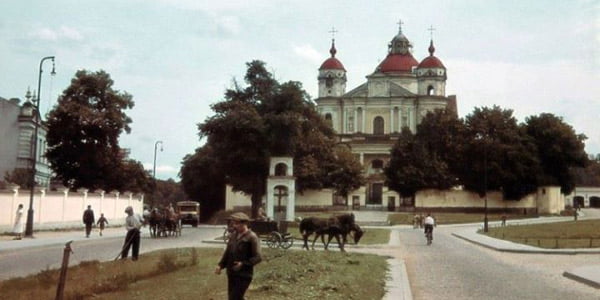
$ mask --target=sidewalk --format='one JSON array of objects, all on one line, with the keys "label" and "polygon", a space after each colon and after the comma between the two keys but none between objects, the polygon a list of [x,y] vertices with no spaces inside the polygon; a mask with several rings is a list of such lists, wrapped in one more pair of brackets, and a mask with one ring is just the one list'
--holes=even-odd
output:
[{"label": "sidewalk", "polygon": [[[467,229],[462,229],[452,233],[452,235],[475,244],[497,251],[519,253],[542,254],[563,254],[567,255],[582,254],[600,254],[600,248],[568,249],[547,249],[526,245],[516,243],[504,240],[493,238],[477,233],[478,227],[472,227]],[[596,264],[572,269],[563,272],[563,276],[600,289],[600,264]],[[551,218],[541,218],[536,221],[528,222],[529,223],[538,223],[564,221],[571,220],[571,217],[553,217]]]},{"label": "sidewalk", "polygon": [[64,244],[68,241],[78,241],[99,239],[112,238],[124,238],[126,233],[125,229],[122,227],[108,227],[103,232],[103,236],[99,236],[99,232],[97,228],[93,228],[89,238],[85,238],[85,231],[83,228],[80,230],[56,231],[42,231],[34,232],[33,238],[29,238],[25,237],[20,240],[13,240],[13,236],[0,236],[0,252],[10,250],[25,248],[31,248],[43,246]]}]

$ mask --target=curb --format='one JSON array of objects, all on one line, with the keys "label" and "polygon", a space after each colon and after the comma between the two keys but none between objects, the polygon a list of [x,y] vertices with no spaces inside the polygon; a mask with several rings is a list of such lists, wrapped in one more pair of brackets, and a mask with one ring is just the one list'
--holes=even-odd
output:
[{"label": "curb", "polygon": [[588,285],[597,289],[600,289],[600,283],[597,282],[577,275],[567,271],[565,271],[564,273],[563,271],[563,276],[568,278],[579,282],[584,284]]}]

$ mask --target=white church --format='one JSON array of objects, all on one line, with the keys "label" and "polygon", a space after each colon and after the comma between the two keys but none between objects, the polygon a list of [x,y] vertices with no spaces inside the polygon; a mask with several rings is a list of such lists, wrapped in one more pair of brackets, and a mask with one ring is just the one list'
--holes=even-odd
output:
[{"label": "white church", "polygon": [[[293,220],[296,210],[319,210],[335,208],[346,209],[405,210],[440,210],[461,211],[482,209],[484,202],[476,194],[466,191],[445,191],[429,190],[417,192],[414,203],[409,199],[403,199],[384,185],[385,179],[383,169],[390,158],[390,150],[400,135],[401,129],[407,126],[413,133],[427,112],[445,108],[457,114],[457,101],[455,95],[446,95],[447,69],[439,58],[435,56],[435,47],[432,38],[427,52],[419,62],[413,55],[411,41],[402,33],[401,22],[398,32],[389,42],[387,56],[366,78],[366,82],[348,91],[346,87],[347,71],[342,62],[336,57],[337,51],[333,38],[328,58],[322,63],[318,71],[318,96],[315,100],[318,112],[330,123],[337,134],[340,142],[348,146],[363,165],[367,184],[349,194],[347,198],[339,197],[331,190],[307,191],[302,194],[295,194],[292,159],[280,157],[272,158],[265,199],[267,215],[272,218]],[[563,209],[565,200],[558,187],[541,187],[536,194],[529,195],[520,201],[504,201],[500,192],[488,192],[488,207],[497,210],[516,210],[533,213],[556,213]],[[232,191],[228,185],[226,192],[226,210],[251,206],[249,197]]]}]

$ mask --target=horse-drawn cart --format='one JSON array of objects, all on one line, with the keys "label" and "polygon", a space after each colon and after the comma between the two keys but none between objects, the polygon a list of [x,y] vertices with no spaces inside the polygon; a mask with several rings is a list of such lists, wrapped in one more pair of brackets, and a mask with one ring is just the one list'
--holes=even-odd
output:
[{"label": "horse-drawn cart", "polygon": [[[247,226],[260,238],[266,243],[269,248],[275,248],[279,247],[284,249],[288,249],[293,245],[294,239],[292,235],[287,232],[288,222],[280,221],[281,222],[266,220],[251,220]],[[224,236],[224,242],[228,241],[230,232],[233,230],[230,225],[225,229]]]}]

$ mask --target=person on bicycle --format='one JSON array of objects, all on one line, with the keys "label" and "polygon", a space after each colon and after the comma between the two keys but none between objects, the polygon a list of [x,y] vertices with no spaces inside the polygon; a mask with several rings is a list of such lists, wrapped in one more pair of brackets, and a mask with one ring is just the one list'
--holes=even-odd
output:
[{"label": "person on bicycle", "polygon": [[432,214],[428,213],[424,221],[424,231],[427,236],[428,231],[429,233],[430,231],[432,238],[433,236],[433,228],[435,225],[435,219],[430,215]]}]

